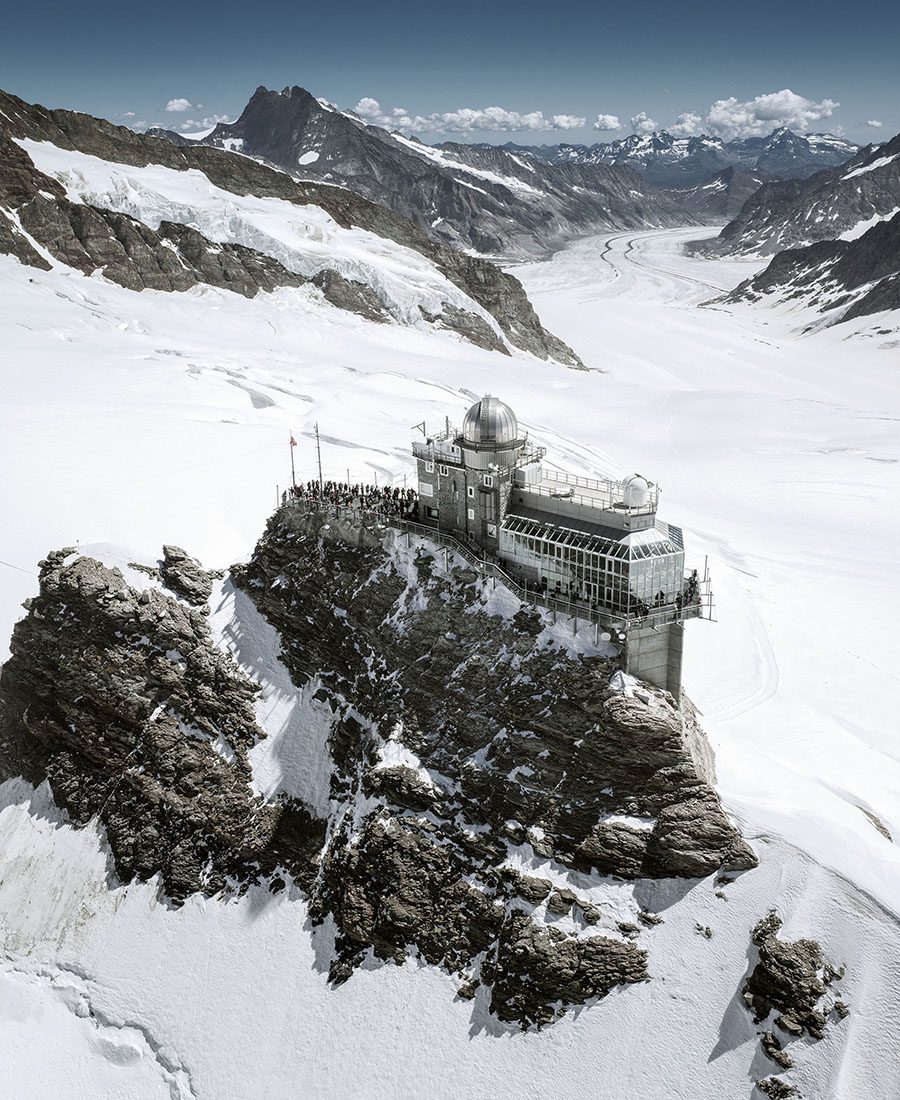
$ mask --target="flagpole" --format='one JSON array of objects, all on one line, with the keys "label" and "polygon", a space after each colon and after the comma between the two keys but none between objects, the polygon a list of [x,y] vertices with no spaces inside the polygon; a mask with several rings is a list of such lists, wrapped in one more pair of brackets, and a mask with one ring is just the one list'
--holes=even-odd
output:
[{"label": "flagpole", "polygon": [[318,465],[319,485],[319,489],[320,495],[323,491],[324,485],[322,472],[321,453],[318,421],[315,424],[315,433]]},{"label": "flagpole", "polygon": [[292,487],[295,492],[296,488],[295,465],[294,455],[295,441],[292,430],[291,428],[290,437],[290,444],[289,446],[291,458],[292,482]]}]

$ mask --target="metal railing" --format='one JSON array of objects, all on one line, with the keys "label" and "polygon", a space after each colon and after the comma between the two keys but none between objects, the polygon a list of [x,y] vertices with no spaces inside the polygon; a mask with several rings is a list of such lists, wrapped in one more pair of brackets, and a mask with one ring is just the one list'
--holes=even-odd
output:
[{"label": "metal railing", "polygon": [[[412,519],[376,510],[318,500],[289,500],[285,504],[324,512],[335,518],[345,518],[371,525],[369,530],[390,527],[406,534],[422,537],[459,556],[481,575],[498,581],[525,602],[548,609],[555,614],[563,614],[575,620],[575,630],[579,620],[588,621],[613,631],[626,632],[630,629],[649,626],[653,627],[700,618],[715,621],[715,609],[708,566],[697,582],[696,596],[689,601],[682,595],[681,607],[676,602],[658,607],[646,607],[624,611],[603,607],[595,607],[585,601],[558,596],[541,587],[513,577],[504,570],[497,559],[487,557],[454,536]],[[685,572],[685,588],[690,575]]]},{"label": "metal railing", "polygon": [[[540,481],[532,484],[520,482],[514,487],[520,490],[563,502],[568,502],[584,507],[635,515],[655,514],[658,507],[658,490],[655,486],[650,489],[646,504],[637,507],[627,506],[623,501],[624,489],[623,483],[611,481],[600,481],[564,472],[544,469]],[[578,493],[579,488],[586,491]]]},{"label": "metal railing", "polygon": [[[420,459],[439,462],[444,461],[451,463],[459,464],[462,460],[461,448],[454,443],[450,440],[442,439],[431,439],[427,442],[414,441],[412,445],[412,452],[414,457]],[[527,440],[521,446],[520,452],[513,461],[502,463],[507,468],[520,468],[541,461],[546,453],[546,448],[532,443]]]}]

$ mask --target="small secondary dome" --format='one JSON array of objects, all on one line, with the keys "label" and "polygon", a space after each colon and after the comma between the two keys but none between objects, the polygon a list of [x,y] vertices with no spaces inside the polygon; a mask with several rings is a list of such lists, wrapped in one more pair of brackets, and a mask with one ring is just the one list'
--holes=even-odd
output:
[{"label": "small secondary dome", "polygon": [[464,442],[472,445],[509,446],[518,442],[518,424],[516,416],[510,407],[495,397],[486,395],[473,405],[468,411],[463,422],[462,434]]},{"label": "small secondary dome", "polygon": [[649,497],[649,485],[646,479],[635,473],[623,481],[623,504],[629,508],[638,508],[643,507],[647,504]]}]

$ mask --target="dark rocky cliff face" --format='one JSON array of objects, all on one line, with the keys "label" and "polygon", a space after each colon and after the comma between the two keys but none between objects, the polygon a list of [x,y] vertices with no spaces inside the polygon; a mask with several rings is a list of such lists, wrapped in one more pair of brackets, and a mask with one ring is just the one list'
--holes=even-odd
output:
[{"label": "dark rocky cliff face", "polygon": [[[106,276],[132,289],[182,290],[201,281],[250,296],[277,286],[295,286],[308,281],[262,253],[238,246],[214,246],[192,228],[164,221],[157,232],[124,214],[68,201],[59,185],[37,170],[25,152],[10,139],[32,138],[122,164],[141,166],[157,164],[180,171],[198,169],[215,185],[236,194],[279,198],[296,204],[321,206],[342,228],[360,227],[426,256],[450,281],[494,317],[510,344],[540,357],[579,367],[581,361],[563,342],[543,328],[520,283],[493,264],[434,241],[410,221],[347,190],[319,183],[302,183],[255,160],[204,146],[181,147],[83,114],[33,105],[0,91],[0,249],[31,265],[47,267],[47,262],[20,231],[19,225],[56,259],[86,272],[102,270]],[[384,308],[371,288],[324,269],[313,280],[330,302],[376,320],[386,320]],[[478,313],[456,309],[440,314],[440,326],[453,329],[479,346],[506,352],[503,342]]]},{"label": "dark rocky cliff face", "polygon": [[648,979],[647,951],[634,939],[657,918],[634,905],[634,923],[575,888],[520,869],[536,855],[564,873],[577,870],[624,879],[704,876],[720,868],[754,867],[756,859],[724,814],[711,784],[710,755],[689,707],[682,711],[655,688],[627,699],[608,688],[616,658],[563,649],[535,610],[507,601],[500,617],[477,576],[400,535],[342,526],[321,514],[288,505],[273,517],[249,564],[233,572],[234,580],[277,630],[289,673],[330,715],[326,749],[331,771],[327,821],[292,795],[254,796],[248,753],[263,737],[252,704],[257,688],[212,640],[204,603],[208,580],[179,548],[167,547],[160,574],[184,599],[167,594],[156,580],[144,593],[127,584],[119,572],[63,550],[42,563],[40,593],[13,634],[12,655],[1,676],[0,759],[3,774],[49,781],[57,801],[79,823],[97,816],[104,827],[118,878],[159,876],[170,900],[262,880],[278,890],[289,873],[307,893],[314,922],[333,920],[336,934],[330,977],[344,982],[367,956],[402,962],[411,953],[458,976],[460,997],[476,997],[501,1019],[526,1027],[550,1023],[569,1005],[586,1003],[621,983]]}]

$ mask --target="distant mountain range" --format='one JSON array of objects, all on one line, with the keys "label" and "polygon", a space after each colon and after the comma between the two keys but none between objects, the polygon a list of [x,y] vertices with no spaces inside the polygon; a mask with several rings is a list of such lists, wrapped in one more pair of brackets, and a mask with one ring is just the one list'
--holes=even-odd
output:
[{"label": "distant mountain range", "polygon": [[709,136],[677,137],[664,130],[645,135],[632,135],[609,142],[590,145],[564,144],[536,147],[509,144],[502,147],[517,154],[528,153],[549,163],[606,166],[628,166],[641,173],[646,180],[663,189],[695,187],[726,168],[733,167],[768,178],[804,178],[824,168],[839,165],[855,154],[860,146],[841,137],[828,134],[799,134],[781,127],[765,137],[753,137],[728,141]]},{"label": "distant mountain range", "polygon": [[257,158],[303,179],[323,181],[347,188],[413,221],[435,240],[484,255],[518,258],[546,254],[576,236],[605,228],[621,230],[691,224],[692,218],[674,200],[658,191],[639,171],[626,164],[555,163],[500,147],[449,143],[435,147],[363,122],[354,115],[317,99],[296,85],[279,92],[258,87],[238,119],[194,140],[169,131],[150,131],[182,145],[201,143]]}]

